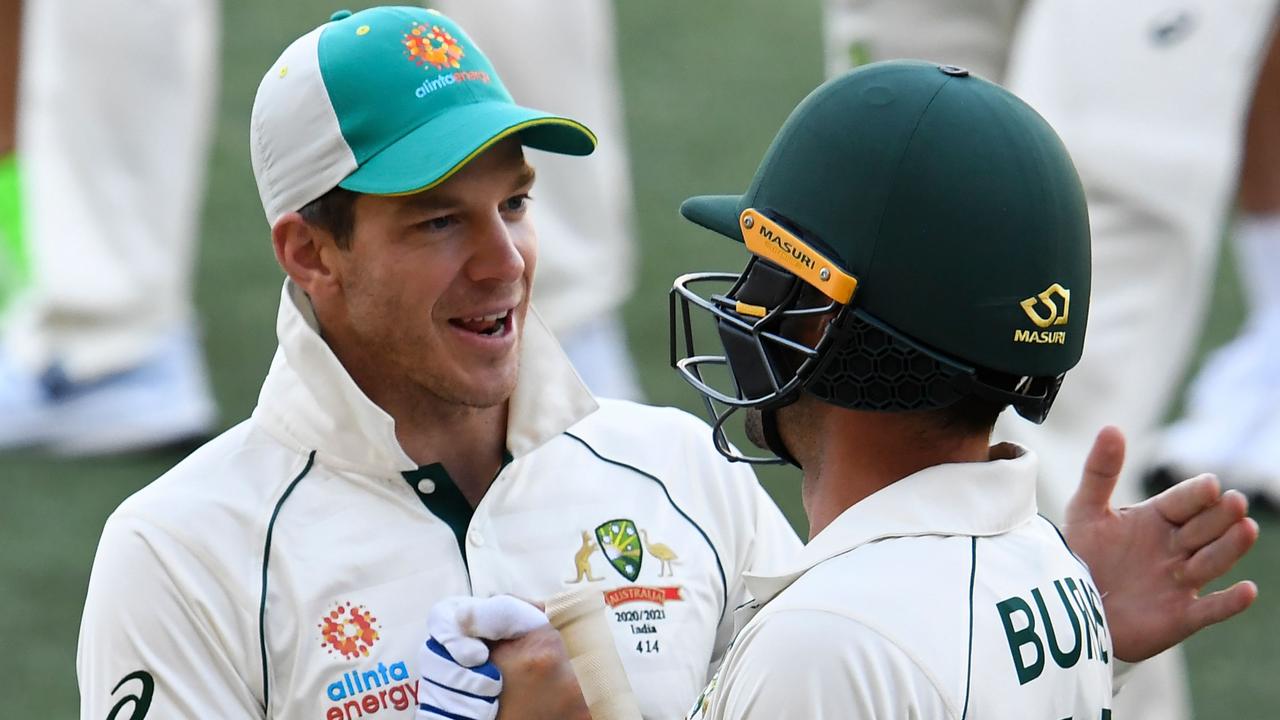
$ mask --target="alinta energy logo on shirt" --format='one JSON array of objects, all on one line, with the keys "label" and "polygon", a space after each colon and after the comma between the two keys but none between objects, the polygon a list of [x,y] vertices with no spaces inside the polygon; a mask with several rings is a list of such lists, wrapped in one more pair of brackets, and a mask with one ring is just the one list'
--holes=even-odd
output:
[{"label": "alinta energy logo on shirt", "polygon": [[461,71],[461,60],[467,55],[463,45],[446,30],[438,25],[416,24],[403,36],[402,42],[409,60],[422,68],[443,71],[433,77],[426,78],[415,90],[415,95],[422,99],[434,92],[458,83],[476,81],[487,83],[491,80],[485,71]]},{"label": "alinta energy logo on shirt", "polygon": [[322,620],[317,626],[320,630],[323,645],[331,654],[336,652],[349,659],[368,657],[370,649],[379,637],[377,619],[364,605],[354,606],[349,602],[337,604]]},{"label": "alinta energy logo on shirt", "polygon": [[[417,705],[418,683],[410,678],[405,661],[388,663],[381,661],[344,671],[340,677],[327,685],[325,695],[333,704],[326,709],[325,720],[347,720],[371,715],[383,710],[405,711]],[[318,625],[322,645],[331,655],[337,654],[348,660],[361,660],[370,658],[370,651],[379,638],[377,619],[372,611],[362,605],[354,605],[349,602],[338,602],[324,617]]]}]

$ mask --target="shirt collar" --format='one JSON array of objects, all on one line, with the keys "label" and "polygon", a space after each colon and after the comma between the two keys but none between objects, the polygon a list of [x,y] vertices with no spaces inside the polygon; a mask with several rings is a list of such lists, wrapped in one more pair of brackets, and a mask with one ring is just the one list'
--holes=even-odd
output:
[{"label": "shirt collar", "polygon": [[[334,467],[393,476],[418,468],[396,440],[394,420],[360,390],[319,333],[315,313],[306,293],[286,278],[277,321],[279,345],[253,415],[279,438],[301,450],[316,450],[318,456]],[[562,349],[531,305],[521,339],[519,380],[509,403],[507,449],[515,459],[528,454],[599,407],[570,364]]]},{"label": "shirt collar", "polygon": [[807,571],[822,562],[871,542],[887,538],[933,535],[989,536],[1005,533],[1037,514],[1035,491],[1038,460],[1034,453],[1010,442],[992,447],[990,461],[937,465],[910,475],[878,491],[847,509],[806,545],[788,570],[777,574],[746,574],[745,582],[757,605],[768,602]]}]

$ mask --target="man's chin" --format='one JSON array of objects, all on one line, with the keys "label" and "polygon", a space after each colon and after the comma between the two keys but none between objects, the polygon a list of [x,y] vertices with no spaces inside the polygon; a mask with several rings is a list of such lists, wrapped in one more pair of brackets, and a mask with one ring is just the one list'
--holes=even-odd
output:
[{"label": "man's chin", "polygon": [[744,428],[746,436],[750,442],[758,448],[771,451],[767,443],[763,426],[763,420],[762,411],[757,408],[747,408],[744,414]]},{"label": "man's chin", "polygon": [[480,378],[470,379],[456,389],[460,391],[456,400],[461,404],[476,408],[488,408],[506,403],[514,393],[517,382],[517,374],[513,372],[487,378]]},{"label": "man's chin", "polygon": [[[514,357],[498,366],[478,366],[473,364],[453,363],[447,369],[437,364],[436,372],[417,374],[416,383],[424,390],[446,404],[462,407],[481,409],[497,406],[507,402],[515,391],[519,368],[518,360]],[[430,360],[424,360],[424,364],[430,364]]]}]

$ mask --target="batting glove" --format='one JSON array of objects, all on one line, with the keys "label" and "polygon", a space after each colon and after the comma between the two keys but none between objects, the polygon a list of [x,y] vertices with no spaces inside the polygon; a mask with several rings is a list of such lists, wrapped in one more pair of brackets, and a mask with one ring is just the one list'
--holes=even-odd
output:
[{"label": "batting glove", "polygon": [[495,720],[498,711],[502,680],[497,667],[488,661],[489,649],[483,640],[498,640],[515,638],[548,624],[546,616],[534,606],[510,595],[489,598],[451,597],[438,603],[429,611],[428,628],[430,636],[419,650],[419,671],[421,678],[417,720]]}]

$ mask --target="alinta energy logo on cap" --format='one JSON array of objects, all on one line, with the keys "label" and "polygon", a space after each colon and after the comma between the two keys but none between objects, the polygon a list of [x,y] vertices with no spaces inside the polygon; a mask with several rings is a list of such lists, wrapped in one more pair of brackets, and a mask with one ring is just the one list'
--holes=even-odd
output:
[{"label": "alinta energy logo on cap", "polygon": [[403,43],[411,60],[422,67],[428,64],[440,70],[450,67],[460,68],[459,60],[465,56],[465,51],[460,43],[446,30],[437,25],[415,24],[411,30],[404,35]]},{"label": "alinta energy logo on cap", "polygon": [[402,42],[407,59],[425,70],[445,71],[423,81],[414,91],[417,98],[424,98],[434,92],[459,83],[477,81],[489,84],[490,78],[488,72],[461,70],[461,62],[467,53],[462,43],[443,27],[434,24],[416,23],[403,36]]}]

